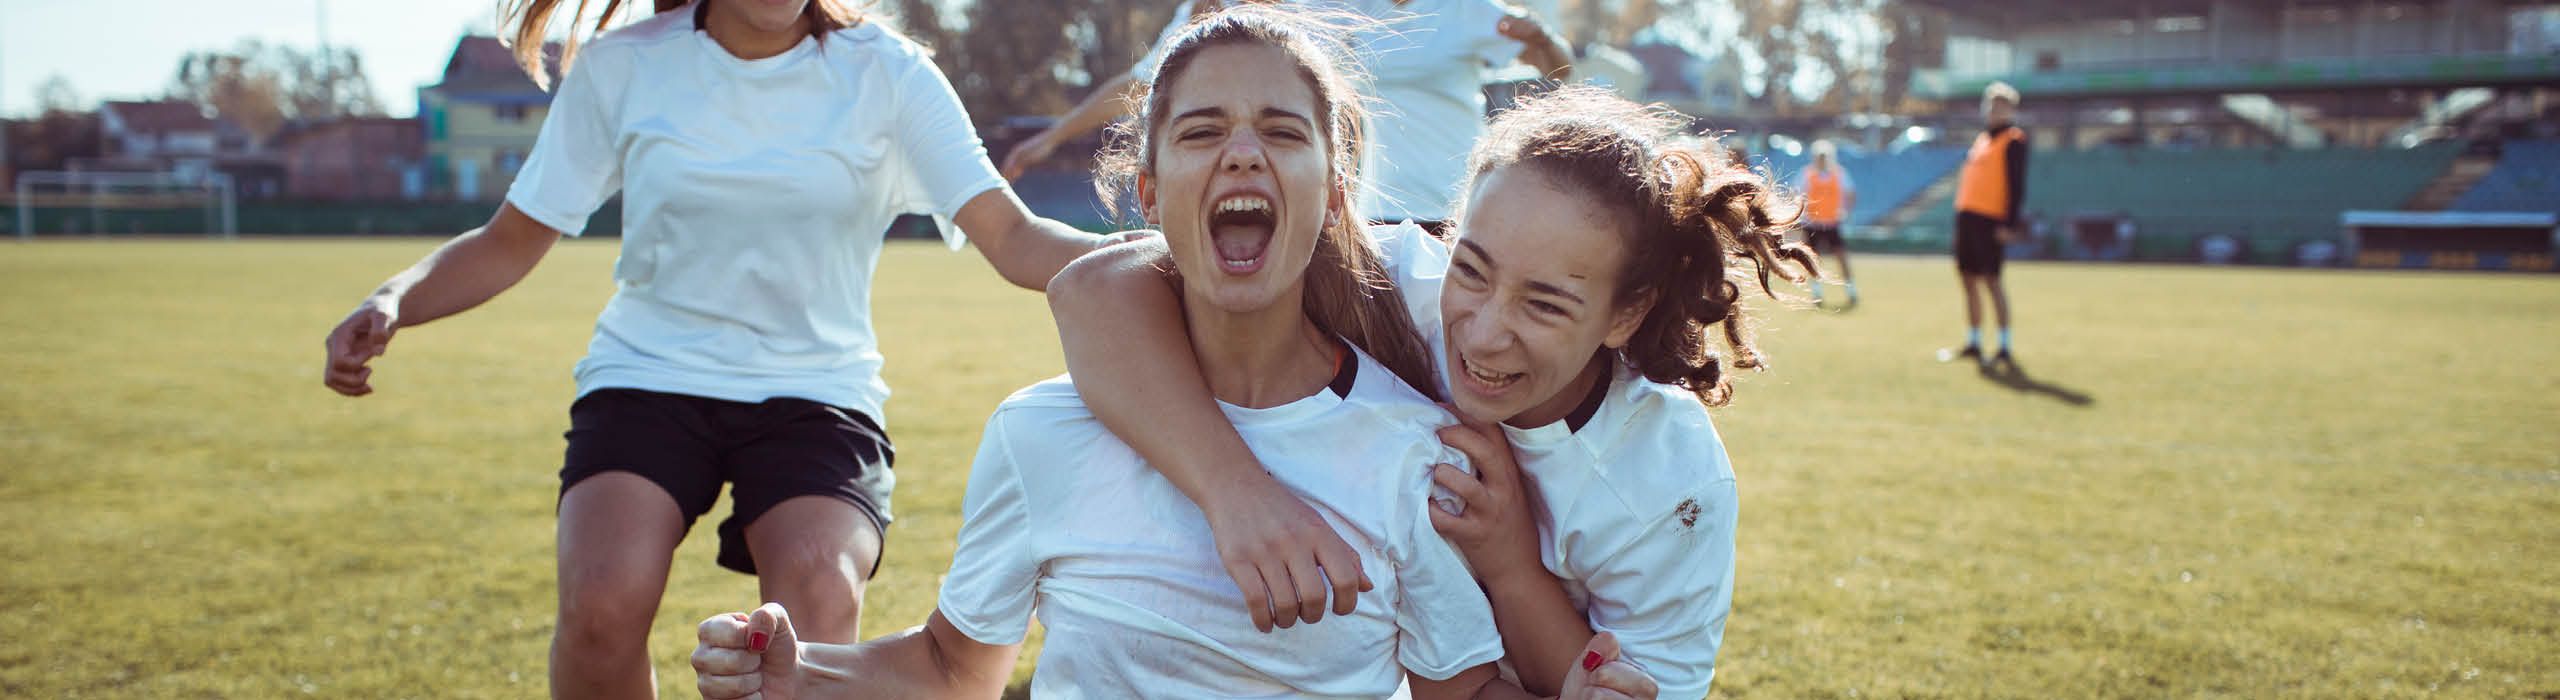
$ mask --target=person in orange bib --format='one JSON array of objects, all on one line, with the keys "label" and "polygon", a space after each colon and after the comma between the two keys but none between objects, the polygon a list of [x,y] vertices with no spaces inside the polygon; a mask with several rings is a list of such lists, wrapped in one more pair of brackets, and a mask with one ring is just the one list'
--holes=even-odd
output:
[{"label": "person in orange bib", "polygon": [[[2015,112],[2020,99],[2019,93],[2007,83],[1995,82],[1986,89],[1982,105],[1987,126],[1971,147],[1960,172],[1956,203],[1954,252],[1964,294],[1968,331],[1966,343],[1959,351],[1942,351],[1942,359],[1971,358],[1984,367],[2012,362],[2009,304],[2001,276],[2004,259],[2003,245],[2016,238],[2024,196],[2029,153],[2027,132],[2015,125]],[[1986,293],[1991,297],[1999,327],[1999,350],[1987,358],[1981,351],[1981,296]]]},{"label": "person in orange bib", "polygon": [[[1858,295],[1842,234],[1847,213],[1854,204],[1855,188],[1847,172],[1838,163],[1836,147],[1830,140],[1816,140],[1811,148],[1812,158],[1810,166],[1801,174],[1797,187],[1804,196],[1804,228],[1807,243],[1821,259],[1837,260],[1848,300],[1839,310],[1845,311],[1856,306]],[[1816,283],[1811,288],[1815,304],[1819,307],[1823,302],[1823,284]]]}]

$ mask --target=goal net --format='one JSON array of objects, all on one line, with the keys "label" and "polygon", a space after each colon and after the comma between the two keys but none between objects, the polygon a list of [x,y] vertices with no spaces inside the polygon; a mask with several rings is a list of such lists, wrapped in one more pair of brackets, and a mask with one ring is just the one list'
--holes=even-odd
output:
[{"label": "goal net", "polygon": [[220,173],[36,171],[18,173],[8,207],[14,214],[12,228],[21,241],[38,235],[207,234],[228,238],[236,236],[236,194],[230,176]]}]

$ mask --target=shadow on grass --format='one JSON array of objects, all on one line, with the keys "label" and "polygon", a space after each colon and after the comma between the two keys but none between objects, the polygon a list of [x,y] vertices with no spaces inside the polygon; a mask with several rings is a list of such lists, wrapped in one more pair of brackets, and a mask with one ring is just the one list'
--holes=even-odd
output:
[{"label": "shadow on grass", "polygon": [[1980,367],[1980,374],[1986,380],[2018,393],[2041,395],[2075,407],[2085,408],[2095,404],[2097,400],[2093,396],[2066,386],[2043,381],[2031,377],[2024,368],[2012,359]]}]

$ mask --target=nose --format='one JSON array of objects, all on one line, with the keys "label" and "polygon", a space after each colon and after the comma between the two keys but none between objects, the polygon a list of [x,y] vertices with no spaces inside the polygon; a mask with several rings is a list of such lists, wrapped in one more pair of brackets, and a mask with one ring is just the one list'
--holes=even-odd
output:
[{"label": "nose", "polygon": [[1221,156],[1221,170],[1228,173],[1262,172],[1268,168],[1266,155],[1257,137],[1248,130],[1241,130],[1229,139]]},{"label": "nose", "polygon": [[1486,354],[1508,348],[1517,339],[1498,313],[1491,313],[1489,309],[1478,308],[1475,313],[1468,313],[1455,317],[1455,328],[1450,340],[1471,354]]}]

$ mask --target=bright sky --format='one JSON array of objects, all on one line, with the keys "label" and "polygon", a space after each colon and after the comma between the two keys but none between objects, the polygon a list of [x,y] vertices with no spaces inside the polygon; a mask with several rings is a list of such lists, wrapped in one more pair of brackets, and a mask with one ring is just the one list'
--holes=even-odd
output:
[{"label": "bright sky", "polygon": [[57,73],[69,79],[83,101],[160,97],[174,77],[180,56],[192,50],[229,48],[247,38],[309,50],[317,43],[324,6],[328,42],[359,51],[378,99],[392,116],[410,116],[416,111],[416,88],[436,82],[457,39],[467,31],[494,34],[496,0],[0,0],[0,113],[15,117],[34,113],[38,85]]}]

